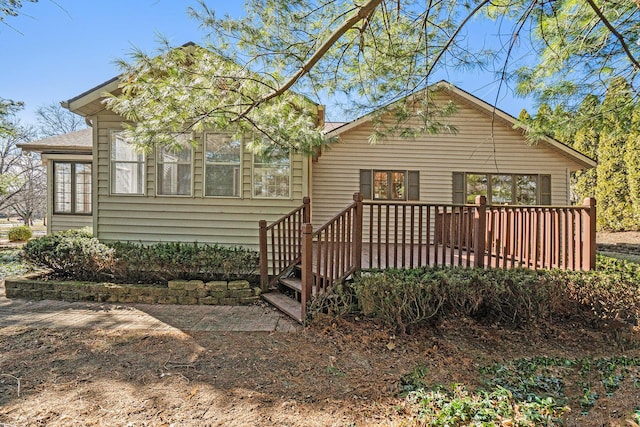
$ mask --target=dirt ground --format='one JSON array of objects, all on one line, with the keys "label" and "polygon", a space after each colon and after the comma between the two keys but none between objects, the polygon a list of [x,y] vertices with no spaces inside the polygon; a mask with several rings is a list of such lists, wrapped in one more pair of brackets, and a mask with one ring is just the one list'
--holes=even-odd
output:
[{"label": "dirt ground", "polygon": [[[412,409],[400,394],[402,378],[420,366],[425,384],[430,387],[460,383],[471,389],[481,386],[479,368],[525,357],[543,356],[574,359],[612,357],[640,358],[640,336],[635,330],[621,326],[597,329],[576,322],[566,321],[532,326],[524,330],[479,324],[469,319],[453,319],[401,337],[369,321],[356,318],[341,320],[323,318],[298,333],[143,332],[67,329],[0,328],[0,426],[292,426],[413,426]],[[571,410],[565,417],[565,426],[631,426],[628,421],[640,407],[640,382],[627,375],[613,395],[607,396],[605,390],[594,381],[594,389],[600,397],[587,415],[582,415],[578,401],[584,392],[575,382],[565,384]],[[599,240],[640,243],[640,232],[632,235],[599,236]]]},{"label": "dirt ground", "polygon": [[598,232],[596,235],[596,239],[597,243],[605,243],[610,244],[617,243],[640,244],[640,232],[634,231],[630,231],[628,232],[615,232],[617,233]]},{"label": "dirt ground", "polygon": [[[426,367],[424,381],[428,385],[461,383],[472,388],[477,385],[479,368],[493,363],[522,357],[543,356],[572,358],[614,356],[640,357],[637,336],[592,330],[570,323],[543,325],[526,331],[479,325],[472,320],[461,319],[426,328],[407,336],[397,336],[369,321],[324,319],[298,333],[150,333],[115,331],[0,329],[0,425],[21,426],[65,426],[118,425],[141,426],[197,425],[230,426],[343,426],[410,425],[404,398],[399,396],[400,379],[418,366]],[[579,406],[567,416],[566,426],[586,426],[625,425],[640,400],[640,390],[628,380],[612,397],[600,399],[586,417],[580,414]]]}]

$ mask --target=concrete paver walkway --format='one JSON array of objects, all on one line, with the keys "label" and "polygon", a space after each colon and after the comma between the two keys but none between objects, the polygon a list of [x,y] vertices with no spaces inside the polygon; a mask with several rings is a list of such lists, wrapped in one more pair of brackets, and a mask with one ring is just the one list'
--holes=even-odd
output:
[{"label": "concrete paver walkway", "polygon": [[74,328],[117,329],[159,331],[179,330],[184,331],[237,331],[292,332],[299,329],[299,325],[279,312],[267,305],[239,306],[199,306],[132,304],[118,304],[79,302],[68,302],[47,300],[41,301],[32,301],[20,299],[9,299],[5,297],[4,281],[0,279],[0,327],[17,326],[44,328]]}]

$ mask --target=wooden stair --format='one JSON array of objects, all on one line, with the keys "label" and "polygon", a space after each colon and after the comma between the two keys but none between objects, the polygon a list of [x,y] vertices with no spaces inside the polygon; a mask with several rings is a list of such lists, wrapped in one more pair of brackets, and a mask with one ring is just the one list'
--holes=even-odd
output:
[{"label": "wooden stair", "polygon": [[302,307],[300,302],[276,290],[262,294],[262,298],[282,312],[300,323],[303,323],[304,319],[302,319]]},{"label": "wooden stair", "polygon": [[293,268],[290,273],[290,277],[280,277],[278,281],[277,287],[266,293],[262,294],[263,299],[270,303],[282,312],[300,323],[303,323],[302,312],[301,298],[302,282],[300,276],[300,268]]}]

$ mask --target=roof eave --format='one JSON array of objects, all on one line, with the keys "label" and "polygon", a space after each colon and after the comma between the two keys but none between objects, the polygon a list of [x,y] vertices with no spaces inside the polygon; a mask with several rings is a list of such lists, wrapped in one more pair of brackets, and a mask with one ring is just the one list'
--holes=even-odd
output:
[{"label": "roof eave", "polygon": [[24,143],[22,144],[16,144],[16,146],[24,151],[31,152],[37,152],[41,154],[62,154],[66,153],[73,154],[82,154],[86,153],[91,154],[92,152],[92,146],[59,146],[39,145],[31,143]]},{"label": "roof eave", "polygon": [[85,117],[92,114],[95,109],[88,109],[86,108],[89,104],[94,103],[105,97],[105,93],[113,93],[119,88],[120,80],[120,75],[113,78],[79,95],[66,101],[60,102],[61,106],[74,113],[81,115]]}]

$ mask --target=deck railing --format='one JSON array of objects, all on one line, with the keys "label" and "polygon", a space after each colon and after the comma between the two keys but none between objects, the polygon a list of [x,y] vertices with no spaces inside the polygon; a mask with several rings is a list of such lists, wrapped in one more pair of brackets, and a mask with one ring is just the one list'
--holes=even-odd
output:
[{"label": "deck railing", "polygon": [[274,281],[283,271],[301,261],[303,308],[311,297],[363,268],[410,268],[429,265],[452,265],[465,267],[526,268],[558,268],[574,270],[590,270],[595,268],[595,232],[596,216],[595,199],[586,198],[582,206],[559,207],[547,206],[487,206],[485,196],[478,196],[474,205],[456,205],[404,202],[362,201],[362,194],[356,193],[352,204],[315,231],[310,222],[309,199],[305,198],[303,205],[271,225],[260,221],[260,266],[262,287],[269,287],[269,260]]},{"label": "deck railing", "polygon": [[261,281],[261,288],[266,291],[278,278],[285,271],[301,261],[302,225],[310,223],[310,198],[304,197],[302,205],[292,211],[275,222],[268,225],[264,219],[259,222],[260,271]]},{"label": "deck railing", "polygon": [[533,269],[544,268],[558,268],[572,270],[592,270],[595,266],[595,199],[585,199],[583,206],[561,207],[521,206],[495,206],[487,207],[485,265],[500,268],[524,267]]},{"label": "deck railing", "polygon": [[363,245],[364,251],[364,262],[367,267],[386,268],[411,268],[428,265],[452,265],[469,267],[473,265],[471,258],[464,256],[473,245],[474,227],[474,216],[477,206],[438,205],[415,202],[386,202],[372,201],[363,203],[365,228]]},{"label": "deck railing", "polygon": [[304,319],[306,304],[313,295],[317,295],[332,287],[334,283],[341,281],[361,269],[362,219],[362,197],[358,192],[354,197],[354,202],[315,231],[311,224],[304,224],[302,231],[302,262],[301,266],[302,276],[302,284],[301,301]]},{"label": "deck railing", "polygon": [[385,268],[410,268],[428,265],[442,265],[505,268],[523,267],[532,269],[543,268],[558,268],[574,270],[592,270],[595,266],[595,199],[587,198],[582,206],[559,207],[547,206],[487,206],[484,196],[478,196],[474,205],[438,205],[415,202],[385,202],[373,201],[364,203],[365,230],[363,235],[364,261],[368,267]]}]

